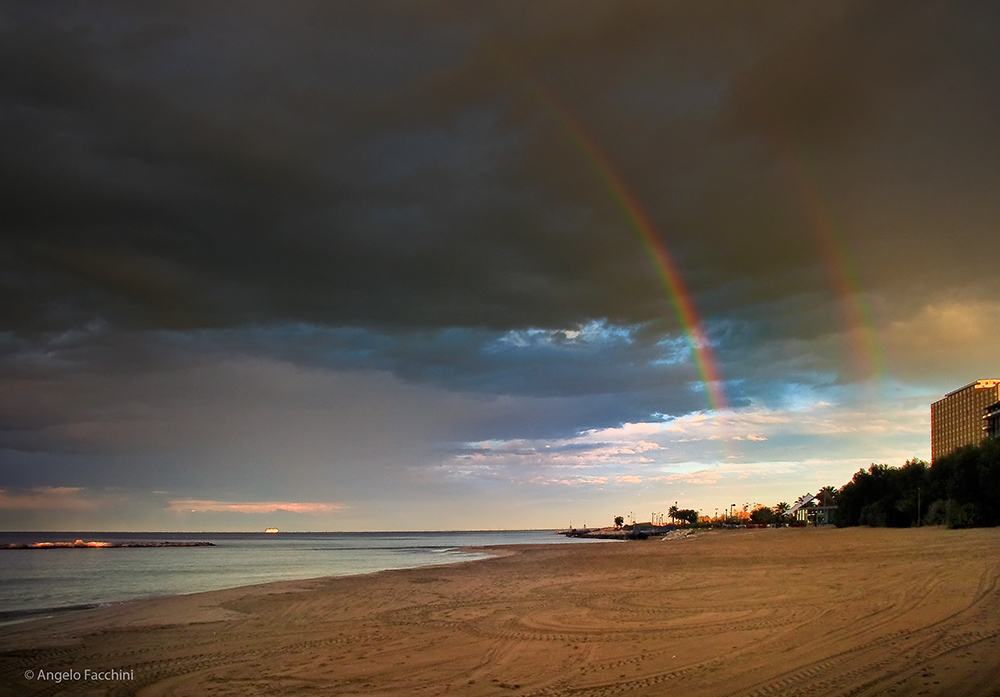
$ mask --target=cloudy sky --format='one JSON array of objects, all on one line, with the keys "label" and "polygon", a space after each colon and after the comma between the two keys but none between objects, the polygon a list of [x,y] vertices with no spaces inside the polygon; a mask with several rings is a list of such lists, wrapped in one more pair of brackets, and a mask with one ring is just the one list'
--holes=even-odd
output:
[{"label": "cloudy sky", "polygon": [[0,5],[0,525],[3,529],[318,530],[517,528],[610,524],[615,514],[644,520],[674,504],[711,513],[730,504],[774,503],[848,481],[859,467],[929,457],[929,404],[951,389],[1000,373],[995,331],[1000,321],[1000,42],[1000,7],[995,2],[791,0],[765,1],[241,2],[31,2]]}]

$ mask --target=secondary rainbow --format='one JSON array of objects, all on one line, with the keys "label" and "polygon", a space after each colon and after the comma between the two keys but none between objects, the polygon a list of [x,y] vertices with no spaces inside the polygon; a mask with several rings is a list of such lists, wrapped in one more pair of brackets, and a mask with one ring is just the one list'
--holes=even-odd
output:
[{"label": "secondary rainbow", "polygon": [[832,207],[823,198],[815,176],[809,169],[806,157],[796,149],[790,128],[782,126],[780,119],[770,110],[764,110],[764,115],[771,128],[770,138],[786,174],[786,178],[795,189],[802,206],[806,225],[812,233],[816,244],[830,274],[835,296],[839,302],[841,317],[852,345],[855,358],[854,372],[859,379],[872,381],[876,386],[882,384],[885,373],[884,359],[871,310],[867,303],[855,268]]},{"label": "secondary rainbow", "polygon": [[813,231],[821,254],[831,272],[835,294],[840,300],[841,316],[854,345],[855,371],[860,378],[874,380],[876,384],[881,383],[885,371],[884,360],[870,308],[864,298],[859,279],[844,242],[832,208],[821,198],[818,188],[801,160],[793,157],[787,164],[796,181],[803,204],[807,222]]}]

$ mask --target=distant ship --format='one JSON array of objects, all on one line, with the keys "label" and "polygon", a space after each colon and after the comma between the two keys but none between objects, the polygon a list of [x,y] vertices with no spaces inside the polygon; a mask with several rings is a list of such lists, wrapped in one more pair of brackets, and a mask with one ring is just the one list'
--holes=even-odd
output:
[{"label": "distant ship", "polygon": [[274,527],[269,527],[271,528],[266,528],[264,532],[268,534],[275,534],[279,532],[279,529]]}]

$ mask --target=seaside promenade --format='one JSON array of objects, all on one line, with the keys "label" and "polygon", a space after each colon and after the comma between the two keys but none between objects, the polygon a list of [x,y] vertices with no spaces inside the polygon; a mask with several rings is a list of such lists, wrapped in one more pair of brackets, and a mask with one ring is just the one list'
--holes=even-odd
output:
[{"label": "seaside promenade", "polygon": [[667,541],[496,548],[497,556],[481,561],[342,578],[287,582],[138,602],[6,627],[0,642],[0,695],[70,695],[526,695],[740,697],[783,695],[935,695],[996,697],[1000,685],[1000,530],[810,528],[707,532]]}]

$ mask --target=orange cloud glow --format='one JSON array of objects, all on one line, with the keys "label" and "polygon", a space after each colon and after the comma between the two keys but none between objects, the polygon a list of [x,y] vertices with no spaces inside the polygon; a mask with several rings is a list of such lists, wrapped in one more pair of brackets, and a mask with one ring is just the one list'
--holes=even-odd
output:
[{"label": "orange cloud glow", "polygon": [[78,511],[93,510],[97,508],[97,502],[82,495],[83,489],[78,487],[40,487],[21,492],[11,492],[5,489],[0,489],[0,508],[11,510],[53,510]]},{"label": "orange cloud glow", "polygon": [[176,499],[169,502],[168,510],[179,512],[222,512],[251,514],[256,513],[269,513],[280,511],[311,514],[322,513],[330,513],[343,509],[344,505],[325,502],[231,502],[208,500]]}]

